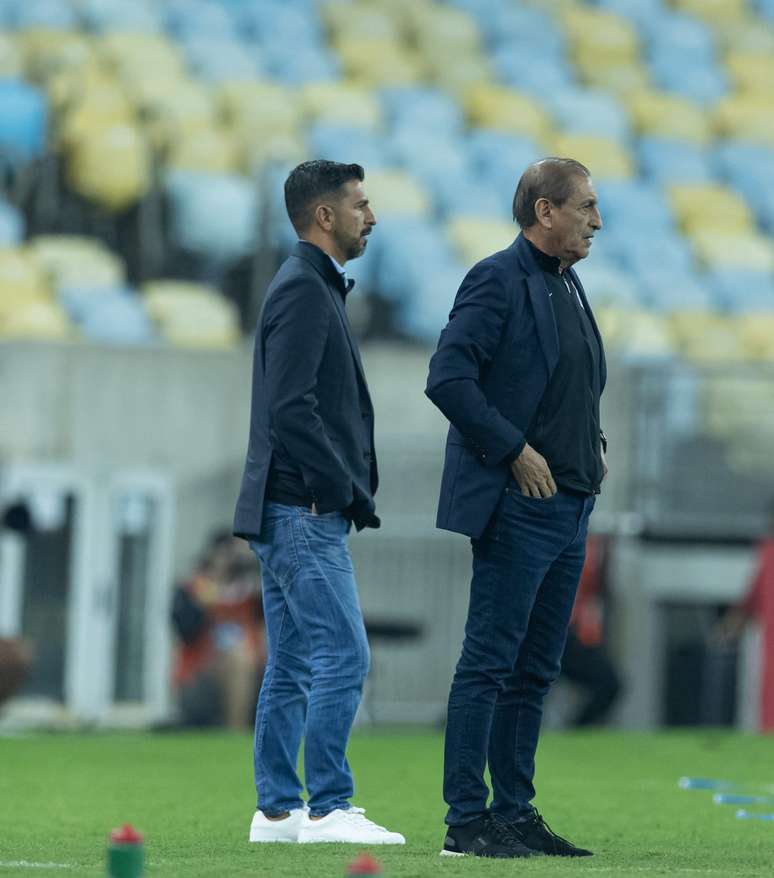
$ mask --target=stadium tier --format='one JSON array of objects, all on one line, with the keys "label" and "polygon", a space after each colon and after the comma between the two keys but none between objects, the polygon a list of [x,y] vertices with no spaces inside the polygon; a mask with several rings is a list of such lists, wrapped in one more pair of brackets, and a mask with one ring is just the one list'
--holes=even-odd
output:
[{"label": "stadium tier", "polygon": [[573,155],[591,167],[606,226],[581,270],[611,348],[631,358],[774,358],[770,329],[774,306],[774,6],[767,0],[451,0],[165,0],[0,0],[0,145],[5,193],[0,202],[0,336],[227,347],[240,337],[237,286],[251,286],[258,258],[279,260],[295,240],[281,198],[286,172],[304,158],[322,157],[364,164],[368,191],[380,224],[365,256],[347,266],[362,292],[385,303],[376,330],[434,342],[468,265],[512,240],[511,201],[518,175],[529,162],[545,154]]}]

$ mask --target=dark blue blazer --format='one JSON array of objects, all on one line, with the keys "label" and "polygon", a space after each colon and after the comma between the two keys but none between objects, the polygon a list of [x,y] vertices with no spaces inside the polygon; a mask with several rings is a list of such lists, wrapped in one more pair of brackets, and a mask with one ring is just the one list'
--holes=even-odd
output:
[{"label": "dark blue blazer", "polygon": [[[476,538],[482,535],[509,479],[509,458],[523,446],[560,354],[556,323],[544,278],[525,238],[520,234],[511,246],[477,263],[463,280],[437,349],[431,360],[426,394],[450,421],[436,526]],[[600,387],[606,382],[606,367],[601,338],[582,285],[573,269],[568,271],[579,292],[600,345]]]},{"label": "dark blue blazer", "polygon": [[267,479],[272,459],[299,472],[308,495],[320,513],[345,510],[357,527],[378,526],[373,498],[378,486],[373,409],[358,349],[344,308],[344,296],[352,285],[345,288],[343,279],[325,252],[308,242],[298,242],[268,288],[255,337],[250,434],[247,455],[235,516],[234,534],[252,539],[260,535]]}]

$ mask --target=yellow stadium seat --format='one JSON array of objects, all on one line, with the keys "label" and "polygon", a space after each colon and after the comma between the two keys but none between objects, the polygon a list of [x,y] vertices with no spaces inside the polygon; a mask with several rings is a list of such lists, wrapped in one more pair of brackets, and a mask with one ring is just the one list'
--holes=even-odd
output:
[{"label": "yellow stadium seat", "polygon": [[494,87],[494,81],[491,66],[488,59],[479,53],[462,57],[454,57],[452,52],[451,56],[435,55],[430,58],[424,57],[423,63],[426,76],[432,83],[455,96],[459,100],[464,101],[466,95],[471,89],[481,87]]},{"label": "yellow stadium seat", "polygon": [[33,238],[28,247],[29,252],[52,286],[57,287],[76,285],[88,287],[113,287],[122,285],[126,278],[126,269],[120,258],[109,250],[98,240],[86,237],[63,235],[44,235]]},{"label": "yellow stadium seat", "polygon": [[480,32],[476,23],[472,16],[462,10],[439,4],[418,7],[411,23],[413,28],[413,38],[420,52],[427,57],[437,56],[450,57],[455,55],[462,58],[467,54],[474,54],[479,52],[481,44]]},{"label": "yellow stadium seat", "polygon": [[337,51],[348,79],[355,84],[368,87],[398,86],[412,84],[420,79],[422,72],[422,66],[416,54],[394,41],[356,38],[336,41]]},{"label": "yellow stadium seat", "polygon": [[675,6],[681,11],[706,19],[708,23],[721,26],[731,22],[748,20],[750,16],[750,6],[748,0],[675,0]]},{"label": "yellow stadium seat", "polygon": [[771,97],[774,87],[774,56],[762,53],[732,52],[726,58],[726,64],[732,80],[738,90],[750,94],[759,94],[763,97]]},{"label": "yellow stadium seat", "polygon": [[674,346],[668,325],[664,317],[658,314],[636,309],[618,307],[609,305],[595,308],[595,316],[606,345],[611,352],[641,357],[663,357],[672,354]]},{"label": "yellow stadium seat", "polygon": [[203,284],[175,281],[153,281],[143,285],[142,290],[148,312],[158,326],[162,336],[172,343],[183,347],[214,348],[230,348],[239,341],[240,335],[237,310],[233,303],[226,299],[213,287]]},{"label": "yellow stadium seat", "polygon": [[678,353],[694,361],[723,361],[744,359],[744,351],[737,324],[734,319],[710,312],[693,311],[689,312],[675,312],[668,318]]},{"label": "yellow stadium seat", "polygon": [[302,119],[303,109],[295,91],[273,82],[257,80],[224,83],[218,91],[217,104],[226,121],[233,127],[243,131],[251,136],[259,137],[274,133],[292,134],[298,132]]},{"label": "yellow stadium seat", "polygon": [[60,306],[52,301],[32,301],[18,308],[6,315],[4,319],[0,319],[0,336],[9,339],[50,340],[68,340],[71,336],[71,329],[68,318]]},{"label": "yellow stadium seat", "polygon": [[648,90],[631,93],[626,100],[634,125],[640,133],[653,136],[661,136],[704,144],[710,140],[711,134],[706,114],[700,106],[689,100],[676,95]]},{"label": "yellow stadium seat", "polygon": [[556,155],[574,158],[587,166],[595,180],[620,180],[630,178],[634,172],[634,161],[624,146],[618,142],[602,137],[583,135],[560,134],[551,141],[551,152]]},{"label": "yellow stadium seat", "polygon": [[170,145],[164,162],[167,169],[216,173],[236,173],[242,168],[243,154],[242,146],[231,130],[222,126],[218,127],[205,127],[181,134]]},{"label": "yellow stadium seat", "polygon": [[467,265],[474,264],[492,253],[507,248],[511,244],[516,236],[517,231],[512,224],[501,220],[489,220],[461,215],[451,217],[447,225],[447,235],[463,263]]},{"label": "yellow stadium seat", "polygon": [[704,227],[718,228],[725,227],[727,231],[746,232],[753,231],[755,224],[751,211],[745,201],[733,190],[719,184],[680,184],[669,187],[669,201],[684,230],[692,233]]},{"label": "yellow stadium seat", "polygon": [[294,166],[307,159],[309,155],[305,139],[299,134],[282,132],[268,133],[258,137],[250,137],[243,131],[236,131],[235,136],[241,145],[241,165],[247,173],[253,175],[257,173],[268,163],[275,163]]},{"label": "yellow stadium seat", "polygon": [[623,63],[635,61],[638,55],[638,42],[636,32],[631,22],[611,12],[585,7],[572,7],[559,11],[559,20],[564,26],[575,52],[582,49],[596,51],[601,63],[605,66],[613,66],[612,62]]},{"label": "yellow stadium seat", "polygon": [[0,253],[0,324],[11,313],[30,302],[47,300],[50,296],[48,284],[44,271],[26,248],[1,248]]},{"label": "yellow stadium seat", "polygon": [[8,34],[4,33],[0,33],[0,77],[17,78],[22,74],[24,69],[22,53],[18,46],[17,42]]},{"label": "yellow stadium seat", "polygon": [[740,315],[737,319],[739,332],[746,355],[750,358],[770,361],[774,360],[774,312],[763,312]]},{"label": "yellow stadium seat", "polygon": [[57,138],[59,145],[67,151],[75,148],[95,132],[117,125],[133,125],[135,120],[134,112],[124,93],[115,83],[107,82],[101,86],[95,86],[82,95],[81,101],[70,109],[63,112]]},{"label": "yellow stadium seat", "polygon": [[376,170],[368,172],[365,182],[365,190],[378,216],[399,215],[424,216],[428,214],[431,208],[431,201],[428,194],[414,177],[402,170]]},{"label": "yellow stadium seat", "polygon": [[31,29],[21,32],[20,43],[23,49],[27,76],[36,82],[41,83],[48,81],[50,77],[63,71],[80,70],[93,63],[95,55],[92,42],[79,33],[44,29]]},{"label": "yellow stadium seat", "polygon": [[756,19],[752,18],[747,20],[724,22],[722,27],[716,30],[715,35],[721,49],[728,51],[748,52],[760,55],[769,55],[774,54],[774,27]]},{"label": "yellow stadium seat", "polygon": [[181,79],[185,73],[185,65],[179,48],[163,36],[155,34],[113,32],[103,37],[97,44],[98,53],[116,72],[124,82],[129,83],[138,78],[153,77],[160,79]]},{"label": "yellow stadium seat", "polygon": [[387,5],[355,4],[348,2],[328,2],[320,6],[321,17],[334,39],[358,39],[395,41],[401,36],[401,27]]},{"label": "yellow stadium seat", "polygon": [[774,272],[774,240],[755,232],[730,231],[726,225],[720,225],[715,228],[702,228],[690,234],[689,238],[699,261],[709,268],[736,268],[764,272]]},{"label": "yellow stadium seat", "polygon": [[306,116],[315,120],[363,128],[371,130],[379,127],[381,120],[381,110],[379,101],[376,95],[366,89],[336,82],[307,83],[301,90],[301,106]]},{"label": "yellow stadium seat", "polygon": [[464,103],[468,118],[472,125],[526,135],[541,141],[547,140],[551,132],[551,125],[548,115],[539,102],[517,91],[501,86],[480,85],[472,88],[466,93]]},{"label": "yellow stadium seat", "polygon": [[628,95],[650,89],[650,79],[648,69],[638,62],[607,67],[603,67],[594,63],[593,52],[587,57],[576,57],[576,65],[581,78],[588,86],[605,90],[612,92],[625,100]]},{"label": "yellow stadium seat", "polygon": [[156,87],[148,80],[143,80],[138,83],[133,96],[139,108],[150,143],[158,150],[164,152],[180,139],[197,137],[198,132],[211,129],[217,126],[218,111],[214,97],[206,87],[199,83],[186,80],[172,81]]},{"label": "yellow stadium seat", "polygon": [[76,193],[110,211],[120,212],[133,205],[145,195],[151,184],[151,163],[148,147],[139,129],[131,124],[119,123],[95,126],[73,145],[67,159],[66,173],[69,184]]},{"label": "yellow stadium seat", "polygon": [[721,100],[716,104],[713,115],[714,128],[719,136],[749,141],[762,144],[774,148],[774,97],[770,94],[749,95],[737,95],[728,97]]}]

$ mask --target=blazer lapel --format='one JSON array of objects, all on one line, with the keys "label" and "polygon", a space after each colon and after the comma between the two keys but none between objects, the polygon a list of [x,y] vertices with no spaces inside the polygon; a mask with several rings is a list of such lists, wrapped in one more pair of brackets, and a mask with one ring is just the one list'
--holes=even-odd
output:
[{"label": "blazer lapel", "polygon": [[539,341],[545,355],[550,375],[556,367],[559,357],[559,342],[556,324],[546,285],[541,273],[528,275],[526,280],[534,315]]},{"label": "blazer lapel", "polygon": [[600,353],[600,377],[601,387],[604,388],[607,374],[606,363],[603,341],[592,310],[589,303],[582,284],[577,274],[573,268],[569,269],[572,280],[579,292],[585,309],[597,339]]},{"label": "blazer lapel", "polygon": [[[350,348],[359,374],[364,386],[368,389],[366,378],[360,355],[359,349],[353,335],[346,311],[344,300],[339,290],[334,288],[329,280],[327,284],[327,288],[340,319]],[[346,293],[354,286],[354,282],[350,280],[347,286]]]}]

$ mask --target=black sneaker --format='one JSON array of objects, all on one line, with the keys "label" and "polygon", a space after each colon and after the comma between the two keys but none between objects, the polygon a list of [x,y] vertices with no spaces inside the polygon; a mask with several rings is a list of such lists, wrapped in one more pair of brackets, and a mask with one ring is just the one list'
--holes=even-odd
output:
[{"label": "black sneaker", "polygon": [[509,823],[497,815],[489,814],[467,824],[448,827],[441,856],[460,856],[469,855],[496,858],[523,858],[535,856],[535,852],[527,847],[511,832]]},{"label": "black sneaker", "polygon": [[576,846],[569,841],[555,834],[545,822],[540,814],[536,810],[534,816],[525,821],[508,823],[509,831],[530,850],[548,855],[570,857],[579,857],[592,856],[593,852]]}]

